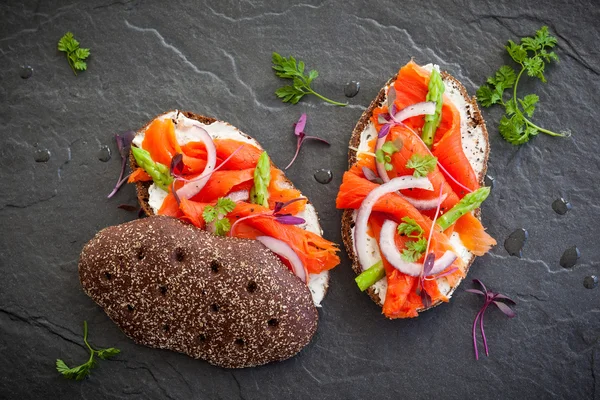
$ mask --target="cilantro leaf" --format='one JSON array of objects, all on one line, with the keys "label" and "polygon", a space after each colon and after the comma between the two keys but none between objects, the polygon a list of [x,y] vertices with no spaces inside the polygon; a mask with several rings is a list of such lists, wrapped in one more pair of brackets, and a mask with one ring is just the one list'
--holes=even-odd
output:
[{"label": "cilantro leaf", "polygon": [[215,234],[219,236],[223,236],[229,231],[231,227],[230,222],[227,218],[221,218],[215,222]]},{"label": "cilantro leaf", "polygon": [[67,59],[75,75],[77,75],[77,71],[83,71],[87,69],[87,63],[83,61],[88,58],[90,54],[90,50],[87,48],[79,48],[79,42],[76,40],[71,32],[67,32],[58,42],[57,47],[59,51],[66,53]]},{"label": "cilantro leaf", "polygon": [[275,94],[285,103],[297,104],[304,95],[312,94],[329,103],[340,106],[345,106],[347,104],[334,101],[323,96],[314,91],[310,85],[318,76],[317,70],[312,70],[305,76],[305,63],[302,61],[297,62],[295,58],[291,56],[287,58],[273,51],[272,56],[272,67],[278,77],[286,79],[292,79],[293,85],[284,86],[276,90]]},{"label": "cilantro leaf", "polygon": [[518,99],[519,102],[523,111],[528,117],[532,117],[535,109],[535,106],[539,100],[538,96],[534,94],[528,94],[530,95],[526,95],[523,99]]},{"label": "cilantro leaf", "polygon": [[98,350],[97,354],[99,358],[104,359],[104,360],[114,356],[120,353],[120,350],[116,348],[108,348],[104,349]]},{"label": "cilantro leaf", "polygon": [[235,202],[228,198],[219,198],[215,206],[210,205],[205,207],[203,213],[203,218],[207,224],[214,222],[215,232],[216,235],[223,236],[230,230],[230,222],[225,216],[235,208],[236,204]]},{"label": "cilantro leaf", "polygon": [[409,217],[403,217],[402,219],[403,223],[399,224],[397,230],[399,235],[404,235],[411,238],[420,238],[424,232],[420,225],[413,219]]},{"label": "cilantro leaf", "polygon": [[[517,89],[519,81],[525,71],[527,76],[539,78],[544,84],[547,80],[544,74],[546,65],[552,61],[558,61],[558,56],[551,49],[557,45],[557,39],[550,35],[547,27],[543,26],[536,32],[535,36],[521,38],[520,43],[509,40],[505,48],[511,57],[521,68],[518,74],[509,66],[503,66],[477,90],[477,98],[483,107],[489,107],[495,104],[501,104],[505,109],[505,114],[501,119],[499,125],[499,131],[502,137],[513,145],[519,145],[525,143],[540,132],[553,136],[566,137],[570,136],[569,132],[555,132],[540,127],[528,119],[532,117],[539,98],[536,94],[530,94],[521,99],[517,97]],[[513,89],[512,97],[504,102],[503,98],[506,89]]]},{"label": "cilantro leaf", "polygon": [[220,213],[226,214],[230,212],[235,208],[236,204],[234,201],[228,198],[219,198],[217,201],[217,208],[219,209]]},{"label": "cilantro leaf", "polygon": [[426,176],[434,170],[437,164],[437,158],[431,155],[427,155],[413,154],[405,166],[410,169],[414,169],[413,176],[418,178]]},{"label": "cilantro leaf", "polygon": [[204,219],[206,223],[210,223],[214,221],[218,214],[218,212],[217,208],[209,205],[204,208],[203,213],[203,219]]},{"label": "cilantro leaf", "polygon": [[484,84],[476,91],[476,95],[477,99],[484,107],[488,107],[494,104],[501,103],[501,97],[494,91],[492,89],[488,84]]},{"label": "cilantro leaf", "polygon": [[416,262],[423,254],[427,248],[427,240],[423,238],[419,239],[420,240],[406,242],[406,249],[403,250],[401,256],[404,261],[411,262]]},{"label": "cilantro leaf", "polygon": [[82,380],[83,379],[90,374],[90,370],[96,366],[97,362],[94,356],[96,355],[102,359],[106,359],[120,353],[120,350],[115,348],[110,348],[98,350],[94,350],[89,344],[87,340],[88,332],[87,321],[84,321],[84,335],[83,340],[90,353],[90,357],[87,362],[78,366],[71,368],[61,359],[56,359],[56,369],[61,375],[68,379]]},{"label": "cilantro leaf", "polygon": [[525,67],[528,75],[532,77],[538,77],[542,82],[546,83],[546,80],[543,74],[545,68],[545,64],[541,57],[535,56],[531,58],[527,58],[522,62]]},{"label": "cilantro leaf", "polygon": [[524,63],[523,62],[527,57],[527,52],[522,46],[518,45],[514,42],[510,40],[509,39],[507,47],[506,45],[505,47],[512,59],[516,62],[520,64]]}]

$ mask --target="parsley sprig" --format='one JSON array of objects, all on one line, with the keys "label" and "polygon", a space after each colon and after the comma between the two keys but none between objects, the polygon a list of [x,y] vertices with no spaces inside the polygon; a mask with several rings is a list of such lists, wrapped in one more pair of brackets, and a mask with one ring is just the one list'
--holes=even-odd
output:
[{"label": "parsley sprig", "polygon": [[227,198],[219,198],[215,206],[205,206],[203,213],[203,217],[206,223],[212,223],[214,220],[215,230],[215,235],[224,236],[231,228],[229,219],[224,216],[235,209],[235,202]]},{"label": "parsley sprig", "polygon": [[276,90],[275,94],[285,102],[296,104],[304,96],[308,94],[312,94],[329,103],[340,106],[345,106],[348,104],[339,102],[329,99],[314,91],[310,85],[314,79],[318,78],[318,72],[311,69],[307,76],[304,74],[305,64],[302,60],[297,62],[295,58],[291,56],[289,58],[283,57],[279,54],[273,51],[272,58],[273,68],[277,76],[281,78],[292,79],[293,81],[292,85],[284,86]]},{"label": "parsley sprig", "polygon": [[417,178],[426,176],[434,170],[437,164],[437,157],[428,154],[428,155],[413,154],[406,164],[406,168],[414,169],[413,176]]},{"label": "parsley sprig", "polygon": [[[517,88],[523,73],[527,72],[528,76],[537,78],[546,83],[544,74],[546,63],[559,60],[555,52],[550,50],[557,44],[557,39],[549,34],[547,26],[544,26],[537,31],[535,36],[522,38],[518,44],[510,40],[505,47],[511,57],[521,68],[518,75],[513,68],[507,65],[502,66],[495,74],[487,79],[487,84],[482,85],[477,92],[477,98],[483,107],[489,107],[495,104],[499,104],[505,107],[505,114],[500,121],[499,130],[502,137],[513,145],[519,145],[525,143],[540,132],[553,136],[567,137],[571,134],[565,131],[558,133],[541,127],[533,123],[530,119],[540,98],[534,94],[527,95],[522,98],[517,98]],[[507,89],[513,89],[511,98],[505,101],[504,94]]]},{"label": "parsley sprig", "polygon": [[66,53],[69,64],[73,71],[76,76],[78,71],[83,71],[87,69],[87,64],[84,60],[88,58],[90,54],[90,50],[87,48],[79,48],[79,42],[76,40],[71,32],[67,32],[58,42],[58,50]]},{"label": "parsley sprig", "polygon": [[416,262],[423,254],[427,248],[427,241],[424,237],[424,231],[415,220],[409,217],[402,217],[403,222],[399,224],[397,230],[399,235],[403,235],[416,240],[406,242],[406,247],[402,252],[401,258],[408,262]]},{"label": "parsley sprig", "polygon": [[120,353],[120,350],[116,348],[108,348],[97,350],[93,349],[87,341],[88,331],[87,321],[84,321],[84,342],[90,352],[90,357],[87,362],[76,367],[69,368],[63,360],[59,359],[56,360],[56,367],[59,373],[61,373],[65,378],[70,379],[81,380],[90,374],[90,371],[97,363],[94,357],[97,356],[101,359],[105,360]]}]

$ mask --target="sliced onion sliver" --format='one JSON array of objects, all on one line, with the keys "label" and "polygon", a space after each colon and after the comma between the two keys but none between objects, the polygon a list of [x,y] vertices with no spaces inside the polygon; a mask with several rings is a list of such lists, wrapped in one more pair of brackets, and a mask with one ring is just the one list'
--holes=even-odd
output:
[{"label": "sliced onion sliver", "polygon": [[[401,272],[411,276],[418,277],[424,268],[422,263],[408,262],[402,259],[401,253],[398,249],[394,240],[398,224],[391,220],[386,220],[382,226],[380,234],[379,247],[382,254],[392,266]],[[453,252],[448,250],[438,259],[434,263],[429,275],[434,275],[444,270],[452,264],[457,257]]]},{"label": "sliced onion sliver", "polygon": [[288,260],[292,266],[294,272],[296,276],[306,283],[306,272],[303,264],[299,257],[290,246],[286,243],[278,239],[268,236],[259,236],[255,239],[259,241],[266,247],[274,253]]},{"label": "sliced onion sliver", "polygon": [[195,133],[205,145],[207,153],[207,162],[204,170],[198,177],[197,179],[193,179],[187,182],[184,186],[177,190],[177,194],[180,198],[184,198],[188,199],[196,195],[207,183],[215,169],[216,161],[216,147],[211,137],[208,132],[197,124],[193,124],[187,129],[196,131]]},{"label": "sliced onion sliver", "polygon": [[[426,200],[418,199],[403,195],[402,193],[398,192],[398,194],[404,198],[408,202],[413,206],[419,210],[428,210],[436,208],[438,205],[438,198]],[[390,179],[385,168],[384,163],[381,163],[376,160],[376,164],[377,172],[380,178],[385,182],[389,182]],[[378,139],[376,143],[375,151],[378,151],[383,145],[387,141],[385,136]],[[447,196],[445,193],[441,201],[443,202]]]},{"label": "sliced onion sliver", "polygon": [[426,177],[418,178],[411,176],[401,176],[393,179],[386,183],[379,186],[370,192],[363,201],[358,211],[355,223],[354,242],[359,263],[364,266],[368,264],[370,255],[367,249],[367,241],[368,237],[367,233],[368,225],[368,221],[374,205],[380,198],[389,193],[392,193],[402,189],[417,188],[428,190],[433,190],[432,184]]},{"label": "sliced onion sliver", "polygon": [[422,115],[433,114],[435,113],[436,106],[436,102],[430,102],[422,102],[411,105],[404,108],[390,117],[396,122],[401,122],[409,118]]},{"label": "sliced onion sliver", "polygon": [[240,190],[238,191],[232,192],[225,197],[235,202],[244,201],[245,201],[249,199],[249,191],[247,190]]},{"label": "sliced onion sliver", "polygon": [[426,199],[419,199],[407,196],[401,193],[398,193],[408,202],[418,210],[429,210],[434,209],[446,199],[447,194],[443,194],[440,198]]}]

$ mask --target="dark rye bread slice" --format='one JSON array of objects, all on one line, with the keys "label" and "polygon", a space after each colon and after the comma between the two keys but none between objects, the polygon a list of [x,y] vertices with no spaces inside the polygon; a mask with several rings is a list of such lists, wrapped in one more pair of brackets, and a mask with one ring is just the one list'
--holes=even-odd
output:
[{"label": "dark rye bread slice", "polygon": [[[476,171],[480,185],[483,185],[486,172],[489,154],[489,139],[487,129],[479,108],[477,104],[476,97],[470,97],[462,84],[455,78],[446,72],[442,70],[441,75],[444,82],[457,88],[467,104],[467,110],[468,124],[470,128],[481,127],[481,136],[477,139],[486,143],[486,149],[483,154],[471,155],[474,156],[483,157],[483,167],[481,171]],[[369,106],[362,115],[355,127],[351,135],[349,147],[359,148],[362,132],[367,128],[374,109],[382,105],[386,99],[386,90],[397,78],[397,74],[389,79]],[[347,209],[343,211],[342,220],[342,238],[347,252],[351,261],[354,272],[358,275],[363,271],[355,254],[352,236],[352,228],[354,224],[352,216],[354,210]],[[375,291],[373,287],[369,287],[367,292],[373,301],[380,306],[383,306],[383,300]],[[355,150],[350,149],[348,155],[348,163],[350,169],[357,161],[357,155]],[[429,307],[417,310],[419,312],[428,310],[442,303],[438,300]],[[465,270],[465,276],[476,257],[473,255]],[[449,296],[456,290],[461,281],[451,289]],[[475,214],[480,219],[480,213],[478,209]],[[464,136],[467,132],[460,132]]]},{"label": "dark rye bread slice", "polygon": [[83,248],[79,263],[80,281],[85,291],[129,337],[139,344],[181,352],[221,367],[236,368],[255,366],[292,357],[308,344],[317,328],[318,315],[307,286],[291,273],[276,256],[258,242],[242,239],[217,237],[170,217],[154,216],[103,229]]}]

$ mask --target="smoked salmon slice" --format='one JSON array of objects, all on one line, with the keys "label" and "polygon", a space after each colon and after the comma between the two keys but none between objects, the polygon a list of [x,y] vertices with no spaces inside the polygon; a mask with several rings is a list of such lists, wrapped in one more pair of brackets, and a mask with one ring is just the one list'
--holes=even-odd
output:
[{"label": "smoked salmon slice", "polygon": [[468,213],[458,219],[454,226],[454,231],[458,233],[463,244],[470,252],[477,256],[482,256],[490,250],[492,246],[496,245],[496,240],[487,233],[480,220],[476,218],[473,214]]},{"label": "smoked salmon slice", "polygon": [[[479,188],[478,179],[462,148],[462,141],[460,129],[460,114],[457,108],[444,96],[444,102],[441,114],[441,120],[436,132],[432,152],[450,175],[472,191]],[[425,101],[427,96],[430,73],[412,61],[400,69],[394,85],[397,95],[395,102],[396,107],[399,110],[416,103]],[[403,122],[420,134],[424,123],[423,116],[417,116]],[[457,195],[462,198],[467,192],[452,180],[448,179],[451,186]],[[376,113],[387,112],[387,105],[375,112],[373,118],[376,123]]]}]

